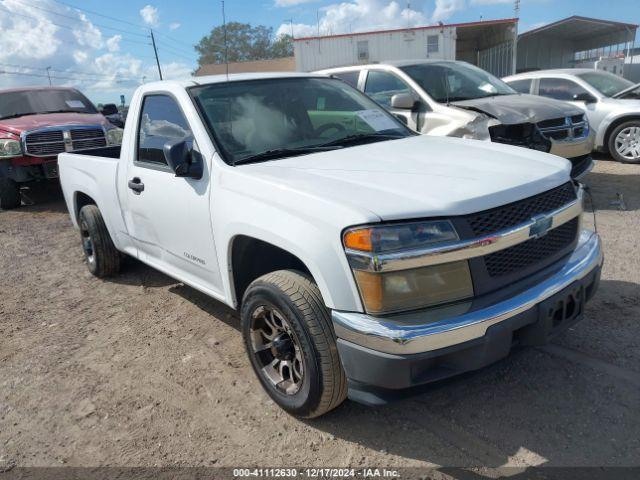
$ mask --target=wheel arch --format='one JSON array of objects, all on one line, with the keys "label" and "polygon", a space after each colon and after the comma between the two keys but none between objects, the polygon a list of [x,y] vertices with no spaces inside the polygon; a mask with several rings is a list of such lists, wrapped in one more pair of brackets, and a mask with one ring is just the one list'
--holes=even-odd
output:
[{"label": "wheel arch", "polygon": [[297,270],[310,276],[317,282],[311,270],[303,260],[287,249],[252,236],[239,233],[230,240],[229,250],[229,279],[233,303],[239,305],[248,286],[256,279],[263,275],[279,270]]},{"label": "wheel arch", "polygon": [[602,145],[604,150],[608,150],[609,144],[610,136],[615,129],[616,128],[623,123],[634,120],[640,121],[640,114],[624,114],[611,120],[606,127],[602,139]]},{"label": "wheel arch", "polygon": [[75,191],[73,198],[73,214],[76,221],[79,219],[79,215],[82,208],[87,205],[96,205],[97,207],[97,202],[89,195],[81,191]]}]

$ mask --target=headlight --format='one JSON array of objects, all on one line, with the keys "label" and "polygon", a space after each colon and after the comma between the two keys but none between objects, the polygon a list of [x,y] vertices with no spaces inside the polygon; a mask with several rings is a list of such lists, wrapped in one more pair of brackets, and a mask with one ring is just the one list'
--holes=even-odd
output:
[{"label": "headlight", "polygon": [[376,271],[359,262],[364,258],[369,259],[368,265],[377,265],[380,259],[387,253],[395,254],[458,240],[458,236],[452,224],[447,221],[432,221],[415,223],[351,229],[345,232],[343,241],[347,254],[350,258],[356,282],[366,311],[372,314],[382,314],[415,309],[465,299],[473,296],[473,288],[468,261],[459,261],[438,265],[391,271]]},{"label": "headlight", "polygon": [[378,253],[389,252],[397,250],[412,249],[432,244],[458,240],[458,236],[450,221],[441,221],[421,222],[393,225],[388,225],[348,229],[344,235],[344,244],[346,248],[356,250]]},{"label": "headlight", "polygon": [[16,140],[10,139],[0,139],[0,158],[7,158],[21,156],[22,154],[22,150],[20,142]]},{"label": "headlight", "polygon": [[109,145],[121,145],[123,136],[123,129],[119,128],[113,128],[106,131],[106,135],[107,143]]}]

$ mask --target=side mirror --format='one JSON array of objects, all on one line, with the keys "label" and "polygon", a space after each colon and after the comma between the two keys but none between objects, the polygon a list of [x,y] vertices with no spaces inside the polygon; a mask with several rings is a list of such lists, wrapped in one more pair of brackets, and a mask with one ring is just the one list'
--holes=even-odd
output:
[{"label": "side mirror", "polygon": [[587,92],[582,92],[584,93],[574,94],[573,97],[573,101],[582,101],[588,104],[591,103],[596,103],[597,99],[594,96]]},{"label": "side mirror", "polygon": [[102,109],[101,111],[102,115],[108,116],[109,115],[113,115],[118,113],[118,109],[116,105],[114,104],[105,104]]},{"label": "side mirror", "polygon": [[410,110],[414,108],[416,101],[412,95],[408,93],[400,93],[392,96],[391,101],[391,108]]},{"label": "side mirror", "polygon": [[193,139],[186,140],[178,140],[164,144],[164,153],[165,159],[170,168],[174,171],[176,177],[183,177],[197,179],[201,179],[203,175],[203,160],[201,154],[193,149]]}]

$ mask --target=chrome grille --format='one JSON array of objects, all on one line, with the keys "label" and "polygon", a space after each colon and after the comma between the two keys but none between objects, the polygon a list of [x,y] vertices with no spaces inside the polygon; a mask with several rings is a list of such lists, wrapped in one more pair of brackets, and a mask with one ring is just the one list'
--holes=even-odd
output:
[{"label": "chrome grille", "polygon": [[95,148],[106,147],[106,140],[104,136],[101,138],[94,138],[90,139],[73,141],[73,150],[83,150]]},{"label": "chrome grille", "polygon": [[84,129],[71,129],[70,132],[71,139],[74,140],[89,139],[104,138],[104,131],[100,128],[86,128]]},{"label": "chrome grille", "polygon": [[64,127],[28,132],[24,135],[24,148],[27,155],[42,157],[55,156],[60,153],[106,147],[106,140],[104,130],[100,127],[68,126],[70,127]]},{"label": "chrome grille", "polygon": [[485,256],[484,259],[488,274],[492,277],[497,277],[507,275],[526,268],[542,261],[560,252],[573,243],[578,233],[579,220],[577,217],[572,220],[550,231],[544,236],[540,238],[534,238],[504,250]]},{"label": "chrome grille", "polygon": [[541,134],[546,138],[561,141],[576,138],[582,138],[588,135],[588,124],[584,115],[575,115],[566,117],[547,120],[539,122],[536,124]]},{"label": "chrome grille", "polygon": [[470,215],[465,217],[475,236],[487,235],[528,221],[535,216],[553,211],[573,201],[577,198],[575,190],[572,184],[569,182],[549,191],[504,206]]}]

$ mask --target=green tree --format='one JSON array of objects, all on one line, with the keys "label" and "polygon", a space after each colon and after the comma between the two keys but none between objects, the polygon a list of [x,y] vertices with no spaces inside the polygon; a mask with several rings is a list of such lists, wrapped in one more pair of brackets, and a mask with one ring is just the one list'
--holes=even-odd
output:
[{"label": "green tree", "polygon": [[[282,35],[274,39],[272,28],[260,25],[254,27],[249,24],[230,22],[227,27],[228,62],[235,62],[279,58],[293,55],[292,38],[288,35]],[[213,28],[209,35],[202,38],[195,48],[199,55],[198,61],[199,65],[215,63],[225,63],[224,29],[221,25]]]}]

